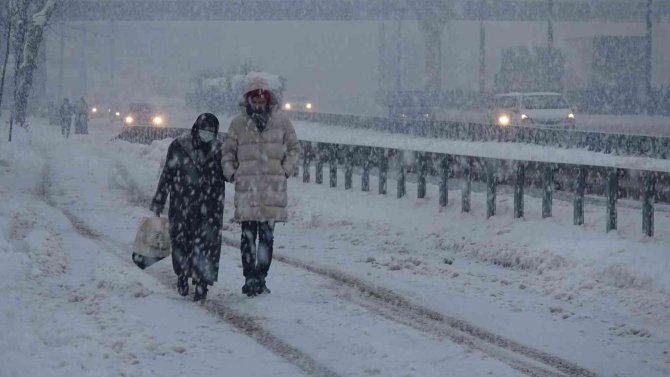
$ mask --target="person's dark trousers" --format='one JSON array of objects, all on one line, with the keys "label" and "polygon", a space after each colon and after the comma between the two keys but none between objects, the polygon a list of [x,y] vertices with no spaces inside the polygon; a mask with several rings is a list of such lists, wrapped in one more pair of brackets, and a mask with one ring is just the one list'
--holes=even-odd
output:
[{"label": "person's dark trousers", "polygon": [[69,138],[70,130],[70,125],[68,124],[66,125],[64,121],[63,124],[61,126],[62,135],[67,138]]},{"label": "person's dark trousers", "polygon": [[[247,278],[255,277],[256,278],[265,279],[271,264],[273,252],[273,242],[274,222],[242,221],[241,249],[241,253],[243,268],[243,275]],[[258,238],[258,245],[255,244]]]}]

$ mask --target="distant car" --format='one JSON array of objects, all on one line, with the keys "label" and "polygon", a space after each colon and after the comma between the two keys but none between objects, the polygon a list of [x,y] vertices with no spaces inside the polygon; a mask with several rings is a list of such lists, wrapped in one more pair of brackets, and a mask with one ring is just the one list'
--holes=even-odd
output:
[{"label": "distant car", "polygon": [[121,121],[122,119],[123,112],[121,108],[118,104],[112,103],[106,105],[103,110],[103,115],[107,118],[112,122],[117,121]]},{"label": "distant car", "polygon": [[284,102],[282,108],[286,111],[299,111],[308,112],[313,111],[313,103],[305,97],[292,97]]},{"label": "distant car", "polygon": [[425,108],[418,108],[404,107],[402,108],[397,108],[392,111],[391,116],[393,118],[409,119],[418,120],[431,120],[435,119],[435,115],[433,110]]},{"label": "distant car", "polygon": [[504,127],[509,126],[531,126],[548,127],[575,128],[575,113],[561,94],[553,92],[515,92],[495,95],[490,113],[491,122],[495,125]]},{"label": "distant car", "polygon": [[161,114],[151,105],[147,103],[134,103],[130,104],[128,112],[125,115],[123,120],[125,126],[142,126],[165,127],[165,120],[162,114]]}]

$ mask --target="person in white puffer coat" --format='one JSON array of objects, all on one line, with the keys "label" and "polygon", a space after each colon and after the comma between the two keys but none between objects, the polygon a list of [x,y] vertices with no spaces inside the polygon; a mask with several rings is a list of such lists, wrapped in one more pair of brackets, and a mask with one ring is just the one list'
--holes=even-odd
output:
[{"label": "person in white puffer coat", "polygon": [[243,96],[243,112],[232,120],[222,150],[222,166],[225,179],[235,182],[235,221],[241,223],[242,230],[241,243],[241,253],[245,283],[241,291],[250,297],[263,293],[271,293],[265,282],[272,259],[275,222],[287,222],[287,180],[298,166],[300,147],[294,127],[288,118],[278,107],[277,99],[264,79],[256,78],[249,83]]}]

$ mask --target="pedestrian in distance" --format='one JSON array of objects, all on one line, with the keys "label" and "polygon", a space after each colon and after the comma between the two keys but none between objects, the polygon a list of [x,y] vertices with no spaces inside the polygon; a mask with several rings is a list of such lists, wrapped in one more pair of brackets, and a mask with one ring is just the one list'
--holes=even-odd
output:
[{"label": "pedestrian in distance", "polygon": [[73,107],[70,103],[68,98],[65,98],[59,109],[59,113],[61,129],[62,135],[67,138],[69,138],[72,118],[74,111]]},{"label": "pedestrian in distance", "polygon": [[217,138],[219,127],[218,119],[213,114],[205,113],[198,116],[189,134],[178,137],[169,145],[164,167],[150,209],[158,216],[162,214],[168,195],[170,199],[168,213],[172,255],[173,272],[177,275],[177,290],[180,295],[187,296],[189,292],[189,277],[195,288],[194,301],[205,300],[209,287],[217,281],[222,238],[221,233],[223,218],[225,190],[225,180],[221,164],[221,143]]},{"label": "pedestrian in distance", "polygon": [[88,105],[83,97],[81,97],[76,107],[75,122],[75,134],[88,134]]},{"label": "pedestrian in distance", "polygon": [[275,223],[287,221],[287,180],[298,166],[300,148],[294,127],[286,115],[279,109],[278,100],[264,79],[258,78],[250,82],[243,96],[243,111],[231,121],[226,139],[223,145],[223,172],[228,181],[235,183],[235,210],[234,219],[241,224],[241,256],[245,281],[241,292],[251,297],[264,293],[270,293],[266,281],[272,259]]}]

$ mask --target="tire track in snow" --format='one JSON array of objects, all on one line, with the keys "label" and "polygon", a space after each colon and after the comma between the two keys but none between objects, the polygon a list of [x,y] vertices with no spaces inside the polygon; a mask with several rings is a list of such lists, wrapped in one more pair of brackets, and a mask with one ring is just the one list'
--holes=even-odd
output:
[{"label": "tire track in snow", "polygon": [[[597,377],[595,373],[557,356],[522,344],[494,333],[461,319],[452,317],[412,302],[401,295],[389,289],[375,286],[360,279],[333,269],[318,266],[275,253],[274,259],[285,264],[328,278],[360,293],[354,297],[343,297],[389,320],[408,326],[425,333],[441,335],[458,344],[467,345],[492,357],[529,376],[548,377],[574,376],[579,377]],[[138,187],[132,177],[121,163],[117,162],[118,169],[129,187]],[[223,241],[226,245],[239,248],[239,241],[224,236]],[[129,191],[129,201],[138,194],[134,191]]]},{"label": "tire track in snow", "polygon": [[[389,289],[375,286],[362,280],[336,270],[318,266],[285,256],[278,256],[277,260],[297,268],[305,270],[324,276],[355,290],[358,294],[346,298],[384,317],[430,334],[438,334],[446,337],[456,343],[464,344],[481,351],[513,368],[531,376],[564,376],[595,377],[596,374],[571,362],[545,352],[524,345],[479,327],[464,320],[449,316],[412,302],[401,295]],[[558,373],[544,368],[548,366],[562,373]]]},{"label": "tire track in snow", "polygon": [[[322,365],[301,350],[288,344],[265,329],[252,318],[236,313],[232,308],[218,301],[208,300],[202,306],[211,314],[231,325],[239,331],[253,339],[259,344],[304,372],[307,376],[322,377],[343,377]],[[51,167],[46,163],[42,170],[38,185],[35,190],[35,195],[50,206],[60,211],[70,222],[77,233],[84,237],[94,241],[106,251],[116,256],[130,268],[137,268],[129,258],[124,258],[127,254],[128,245],[103,234],[90,227],[85,221],[73,214],[66,208],[58,205],[50,195],[51,179]],[[165,286],[173,290],[177,288],[173,276],[166,271],[147,272]],[[138,187],[137,185],[128,183],[128,187]],[[122,171],[128,172],[121,164]],[[123,249],[123,253],[118,252]]]},{"label": "tire track in snow", "polygon": [[[559,377],[564,376],[587,377],[597,377],[595,373],[564,359],[519,343],[496,334],[463,320],[452,317],[414,303],[403,296],[389,289],[377,286],[336,270],[319,266],[275,253],[273,259],[293,267],[328,278],[354,291],[341,294],[339,296],[387,319],[407,326],[428,334],[444,336],[455,343],[465,345],[482,352],[529,376]],[[229,246],[239,248],[239,242],[224,236],[224,243]],[[550,366],[551,370],[545,368]]]}]

